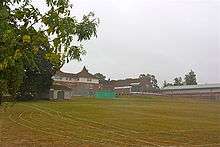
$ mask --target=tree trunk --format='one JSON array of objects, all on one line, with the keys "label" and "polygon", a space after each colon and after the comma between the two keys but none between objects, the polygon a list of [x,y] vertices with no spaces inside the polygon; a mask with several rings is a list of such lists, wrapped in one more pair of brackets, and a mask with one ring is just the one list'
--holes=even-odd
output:
[{"label": "tree trunk", "polygon": [[0,107],[2,103],[2,95],[0,93]]}]

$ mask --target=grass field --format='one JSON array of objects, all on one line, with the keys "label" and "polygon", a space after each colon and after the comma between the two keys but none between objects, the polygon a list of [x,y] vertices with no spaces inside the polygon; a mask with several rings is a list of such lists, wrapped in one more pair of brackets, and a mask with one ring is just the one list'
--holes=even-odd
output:
[{"label": "grass field", "polygon": [[86,98],[69,101],[51,102],[46,101],[28,102],[19,102],[5,112],[1,107],[0,120],[0,146],[6,146],[10,147],[17,146],[55,146],[59,147],[68,146],[114,146],[201,146],[220,146],[220,101],[212,101],[181,99],[159,98],[152,98],[123,98],[112,100],[99,100]]}]

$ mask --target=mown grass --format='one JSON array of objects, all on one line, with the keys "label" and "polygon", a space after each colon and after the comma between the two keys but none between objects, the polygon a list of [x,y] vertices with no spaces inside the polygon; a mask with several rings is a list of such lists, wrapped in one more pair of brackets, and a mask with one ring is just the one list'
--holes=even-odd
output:
[{"label": "mown grass", "polygon": [[49,101],[21,102],[17,103],[6,111],[1,108],[0,125],[0,136],[1,134],[0,146],[7,146],[11,147],[16,146],[115,146],[201,146],[220,146],[220,101],[199,100],[185,99],[157,98],[152,98],[123,98],[111,100],[99,100],[92,98],[77,98],[71,101],[59,101],[55,102]]}]

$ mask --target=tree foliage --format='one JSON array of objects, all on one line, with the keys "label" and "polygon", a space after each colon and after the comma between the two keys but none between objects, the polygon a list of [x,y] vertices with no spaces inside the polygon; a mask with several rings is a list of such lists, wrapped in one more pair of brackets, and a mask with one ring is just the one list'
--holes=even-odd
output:
[{"label": "tree foliage", "polygon": [[158,82],[155,76],[155,75],[150,74],[144,75],[146,74],[140,74],[139,78],[141,79],[145,79],[149,81],[150,81],[150,88],[155,89],[159,89]]},{"label": "tree foliage", "polygon": [[195,72],[192,70],[187,74],[185,76],[185,81],[186,85],[197,85],[197,81]]},{"label": "tree foliage", "polygon": [[35,60],[36,66],[37,64],[38,69],[33,69],[30,65],[26,65],[25,68],[25,75],[22,83],[18,91],[18,97],[21,98],[31,99],[32,98],[46,98],[45,96],[48,92],[53,81],[51,77],[55,74],[56,70],[54,67],[54,65],[49,61],[44,58],[44,53],[43,50],[40,54],[40,52],[36,55]]},{"label": "tree foliage", "polygon": [[175,78],[174,79],[174,84],[173,85],[175,86],[179,86],[183,85],[183,82],[181,77],[177,77]]},{"label": "tree foliage", "polygon": [[79,42],[90,39],[91,37],[96,36],[96,29],[99,21],[94,16],[94,12],[83,16],[82,20],[78,21],[75,17],[72,16],[70,11],[72,7],[68,0],[45,0],[48,11],[42,12],[32,4],[30,0],[1,0],[0,5],[0,77],[0,81],[6,85],[2,88],[0,93],[10,93],[11,95],[15,95],[23,81],[29,74],[32,69],[34,72],[44,72],[39,69],[39,60],[38,55],[41,54],[42,60],[46,60],[51,63],[53,69],[59,69],[64,63],[75,59],[80,60],[80,56],[86,52],[83,47]]},{"label": "tree foliage", "polygon": [[173,84],[166,81],[164,81],[163,84],[163,88],[169,86],[173,86]]},{"label": "tree foliage", "polygon": [[96,76],[97,79],[98,77],[100,84],[104,84],[108,82],[106,80],[106,76],[104,76],[104,75],[100,73],[97,73],[93,76]]},{"label": "tree foliage", "polygon": [[170,86],[174,86],[189,85],[197,85],[197,81],[195,72],[192,70],[187,74],[186,73],[184,80],[186,81],[183,81],[181,77],[178,77],[174,78],[174,83],[172,84],[173,83],[168,83],[165,81],[164,80],[163,87]]}]

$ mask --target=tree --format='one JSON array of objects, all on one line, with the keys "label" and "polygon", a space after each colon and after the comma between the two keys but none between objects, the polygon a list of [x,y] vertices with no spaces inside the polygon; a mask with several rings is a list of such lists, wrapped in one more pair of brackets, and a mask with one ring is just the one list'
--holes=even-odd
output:
[{"label": "tree", "polygon": [[155,76],[156,75],[149,75],[151,78],[151,83],[153,88],[155,89],[159,89],[158,82]]},{"label": "tree", "polygon": [[28,99],[33,98],[47,98],[45,97],[41,97],[47,95],[48,93],[51,85],[53,81],[51,77],[54,75],[57,69],[53,67],[57,67],[43,57],[44,52],[42,51],[38,53],[35,58],[35,62],[37,65],[38,69],[33,69],[31,66],[27,65],[26,64],[25,70],[25,74],[24,78],[17,95],[18,97],[23,99],[24,98]]},{"label": "tree", "polygon": [[36,71],[42,72],[39,68],[37,62],[37,55],[43,51],[42,58],[53,64],[55,69],[59,69],[64,63],[74,59],[81,60],[80,56],[85,53],[85,51],[80,43],[85,40],[89,40],[91,37],[96,36],[96,29],[99,22],[97,18],[94,18],[94,13],[89,13],[88,15],[84,15],[81,21],[76,20],[76,18],[71,16],[70,10],[72,7],[68,0],[45,0],[48,11],[44,12],[40,12],[35,6],[33,6],[30,0],[1,0],[0,5],[0,55],[0,81],[7,85],[0,93],[8,93],[14,96],[17,92],[25,77],[28,72],[26,72],[26,68]]},{"label": "tree", "polygon": [[108,81],[106,81],[106,76],[104,76],[104,75],[100,73],[96,73],[95,75],[97,79],[98,78],[100,83],[103,84],[104,84]]},{"label": "tree", "polygon": [[[145,75],[146,74],[140,74],[139,77],[141,79],[146,79],[150,80],[150,78],[149,74]],[[147,77],[147,75],[148,75],[148,76]]]},{"label": "tree", "polygon": [[172,85],[176,86],[180,86],[183,85],[182,78],[181,77],[177,77],[175,78],[174,79],[174,84]]},{"label": "tree", "polygon": [[150,83],[150,88],[152,88],[154,90],[160,89],[159,88],[156,77],[153,75],[149,74],[145,75],[146,74],[140,74],[139,78],[141,79],[148,80]]},{"label": "tree", "polygon": [[3,94],[4,96],[7,92],[7,85],[6,81],[2,80],[0,82],[1,87],[0,85],[0,107],[2,103]]},{"label": "tree", "polygon": [[197,85],[197,82],[196,75],[192,69],[188,74],[185,75],[185,81],[186,85]]},{"label": "tree", "polygon": [[163,88],[169,86],[173,86],[173,84],[166,81],[164,81],[163,84]]}]

